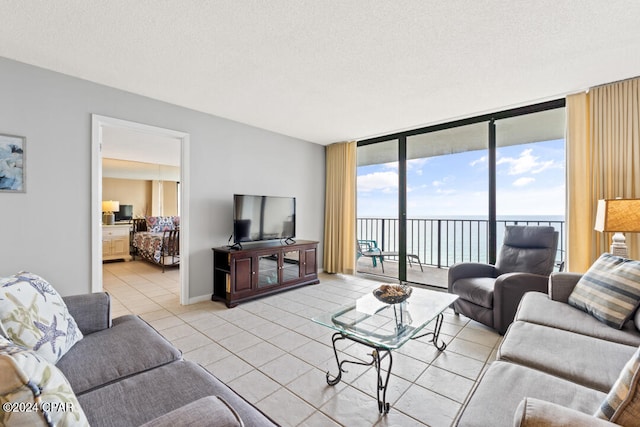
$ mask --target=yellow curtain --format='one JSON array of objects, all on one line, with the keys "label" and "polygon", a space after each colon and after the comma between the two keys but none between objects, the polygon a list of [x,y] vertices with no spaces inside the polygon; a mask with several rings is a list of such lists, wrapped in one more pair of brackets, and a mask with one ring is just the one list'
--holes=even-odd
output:
[{"label": "yellow curtain", "polygon": [[[584,272],[602,252],[608,252],[612,234],[593,231],[597,200],[607,198],[640,198],[640,78],[595,87],[585,94],[578,94],[567,97],[567,205],[568,251],[567,266],[569,271]],[[626,238],[630,258],[640,258],[640,235],[627,233]]]},{"label": "yellow curtain", "polygon": [[355,258],[356,252],[355,243],[356,237],[355,233],[356,215],[356,142],[347,142],[330,145],[326,147],[326,172],[325,205],[324,256],[324,271],[328,273],[338,273],[353,274],[355,270]]}]

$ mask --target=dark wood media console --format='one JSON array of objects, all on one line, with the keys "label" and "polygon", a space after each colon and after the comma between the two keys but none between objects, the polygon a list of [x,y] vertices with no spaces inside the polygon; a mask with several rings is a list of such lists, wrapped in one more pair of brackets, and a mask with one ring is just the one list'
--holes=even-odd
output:
[{"label": "dark wood media console", "polygon": [[238,303],[272,293],[304,285],[319,283],[317,269],[317,252],[318,242],[299,240],[291,244],[271,243],[266,243],[249,246],[241,249],[234,249],[227,247],[212,248],[214,265],[212,301],[224,301],[228,307],[235,307]]}]

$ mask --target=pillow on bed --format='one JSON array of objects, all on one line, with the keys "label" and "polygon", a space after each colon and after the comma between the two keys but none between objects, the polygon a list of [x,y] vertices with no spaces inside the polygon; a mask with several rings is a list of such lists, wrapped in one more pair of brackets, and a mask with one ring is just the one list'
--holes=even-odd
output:
[{"label": "pillow on bed", "polygon": [[146,216],[147,228],[148,232],[161,232],[175,230],[174,217],[169,216],[165,217],[161,216]]}]

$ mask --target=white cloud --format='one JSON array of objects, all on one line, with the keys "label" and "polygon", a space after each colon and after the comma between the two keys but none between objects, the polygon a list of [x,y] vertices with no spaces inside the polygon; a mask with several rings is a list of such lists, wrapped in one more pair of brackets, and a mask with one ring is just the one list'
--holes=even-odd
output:
[{"label": "white cloud", "polygon": [[398,188],[398,173],[389,171],[387,172],[376,172],[369,174],[357,176],[357,191],[362,192],[368,192],[380,190],[387,192]]},{"label": "white cloud", "polygon": [[507,173],[510,175],[518,175],[526,173],[531,173],[536,174],[552,167],[558,167],[554,160],[543,161],[539,161],[539,157],[532,154],[533,149],[529,148],[524,150],[518,158],[510,157],[500,157],[495,164],[500,165],[504,164],[508,165],[508,169]]},{"label": "white cloud", "polygon": [[535,178],[529,177],[522,177],[517,179],[511,184],[514,186],[518,187],[522,187],[532,183],[535,182]]},{"label": "white cloud", "polygon": [[421,169],[425,164],[429,162],[429,158],[417,158],[419,159],[415,159],[407,160],[407,169],[410,170],[421,170]]},{"label": "white cloud", "polygon": [[432,182],[432,186],[438,188],[436,187],[441,187],[447,185],[452,181],[455,181],[455,177],[451,176],[448,176],[444,177],[440,180],[435,180]]},{"label": "white cloud", "polygon": [[485,156],[483,156],[478,159],[474,160],[471,163],[470,161],[470,166],[475,166],[478,164],[483,164],[487,162],[487,157]]}]

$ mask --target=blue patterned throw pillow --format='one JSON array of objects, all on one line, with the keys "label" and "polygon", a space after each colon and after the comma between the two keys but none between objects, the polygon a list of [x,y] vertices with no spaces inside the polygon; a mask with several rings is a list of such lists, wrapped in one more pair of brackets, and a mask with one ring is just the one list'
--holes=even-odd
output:
[{"label": "blue patterned throw pillow", "polygon": [[50,284],[40,276],[26,272],[21,272],[13,276],[0,279],[0,334],[19,345],[32,350],[54,364],[77,342],[84,337],[69,312],[62,298]]},{"label": "blue patterned throw pillow", "polygon": [[621,329],[631,316],[640,303],[640,261],[631,260],[610,254],[604,253],[589,269],[580,279],[568,299],[569,304],[592,315],[602,322],[617,329]]}]

